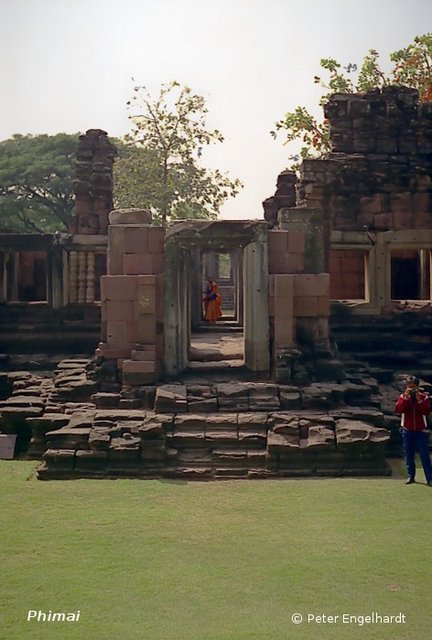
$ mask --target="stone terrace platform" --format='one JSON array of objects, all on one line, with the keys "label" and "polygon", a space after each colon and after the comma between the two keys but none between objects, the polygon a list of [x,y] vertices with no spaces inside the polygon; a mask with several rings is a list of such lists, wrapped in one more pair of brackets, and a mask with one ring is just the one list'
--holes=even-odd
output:
[{"label": "stone terrace platform", "polygon": [[385,459],[397,429],[397,418],[381,408],[376,380],[360,376],[341,384],[322,383],[301,387],[261,382],[237,382],[190,384],[167,384],[101,392],[98,383],[89,376],[91,361],[68,359],[61,361],[51,377],[28,372],[11,372],[0,374],[1,412],[0,431],[18,434],[16,455],[42,460],[37,476],[41,479],[94,478],[145,478],[168,477],[198,479],[390,475],[391,471]]}]

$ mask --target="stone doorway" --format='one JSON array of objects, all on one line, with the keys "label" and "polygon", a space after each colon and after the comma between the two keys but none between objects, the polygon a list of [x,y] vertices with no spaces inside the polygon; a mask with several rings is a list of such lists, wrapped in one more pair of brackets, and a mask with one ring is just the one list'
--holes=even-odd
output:
[{"label": "stone doorway", "polygon": [[[244,365],[249,371],[268,373],[270,365],[268,303],[268,260],[267,227],[266,222],[236,221],[213,222],[203,221],[189,221],[176,225],[167,231],[165,245],[165,368],[167,375],[176,376],[188,367],[192,332],[203,326],[202,297],[204,271],[208,271],[212,257],[231,255],[232,277],[232,315],[226,320],[243,329],[243,343]],[[222,323],[218,329],[224,329]]]},{"label": "stone doorway", "polygon": [[[218,289],[222,299],[222,309],[223,313],[222,324],[243,327],[243,251],[241,247],[224,251],[203,250],[199,253],[196,265],[196,271],[200,273],[201,291],[205,290],[208,275],[213,276],[218,285]],[[192,319],[192,328],[202,327],[204,318],[202,300],[199,296],[199,292],[197,288],[193,293],[192,308],[194,312]]]},{"label": "stone doorway", "polygon": [[[188,354],[189,360],[189,369],[198,374],[229,373],[234,376],[244,364],[243,298],[243,250],[240,246],[222,251],[217,251],[205,249],[195,251],[195,259],[192,269],[192,274],[200,274],[192,285],[191,296],[191,334]],[[221,297],[222,317],[214,324],[206,323],[203,297],[206,289],[209,275],[215,280],[218,286],[218,292]]]}]

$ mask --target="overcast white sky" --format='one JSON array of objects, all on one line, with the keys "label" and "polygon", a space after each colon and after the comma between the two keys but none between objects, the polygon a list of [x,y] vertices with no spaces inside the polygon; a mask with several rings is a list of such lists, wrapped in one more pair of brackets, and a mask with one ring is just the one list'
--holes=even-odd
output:
[{"label": "overcast white sky", "polygon": [[432,31],[432,0],[0,0],[0,72],[2,97],[0,103],[0,141],[16,133],[83,132],[90,128],[101,128],[114,136],[121,136],[130,129],[126,108],[135,84],[144,84],[156,95],[160,84],[175,79],[206,97],[209,110],[208,125],[221,130],[227,140],[207,154],[206,163],[241,179],[245,186],[242,192],[223,207],[222,218],[262,218],[262,200],[273,194],[278,173],[286,167],[291,150],[282,145],[282,138],[274,142],[269,133],[276,121],[299,104],[320,115],[318,101],[321,93],[312,78],[320,74],[319,59],[332,56],[342,63],[360,63],[370,48],[378,49],[383,68],[389,68],[389,53],[408,45],[415,36]]}]

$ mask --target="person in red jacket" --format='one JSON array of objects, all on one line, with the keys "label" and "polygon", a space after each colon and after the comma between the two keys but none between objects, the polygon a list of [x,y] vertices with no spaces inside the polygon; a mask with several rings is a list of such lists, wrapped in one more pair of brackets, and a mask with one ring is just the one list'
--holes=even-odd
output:
[{"label": "person in red jacket", "polygon": [[415,452],[418,451],[424,471],[427,484],[432,487],[432,467],[428,444],[427,421],[426,416],[431,410],[431,403],[426,394],[420,391],[419,386],[419,379],[413,376],[409,376],[406,380],[406,388],[403,394],[401,394],[396,402],[395,411],[401,415],[401,432],[405,453],[406,464],[408,473],[408,478],[405,484],[411,484],[415,482],[416,467],[415,464]]}]

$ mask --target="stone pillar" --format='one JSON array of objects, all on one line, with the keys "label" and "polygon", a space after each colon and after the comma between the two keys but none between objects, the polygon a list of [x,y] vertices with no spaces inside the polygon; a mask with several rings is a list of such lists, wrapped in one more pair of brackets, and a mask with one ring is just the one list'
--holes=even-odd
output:
[{"label": "stone pillar", "polygon": [[268,290],[268,259],[267,244],[264,240],[250,243],[244,248],[244,340],[245,366],[251,370],[265,372],[270,370],[269,335]]},{"label": "stone pillar", "polygon": [[54,309],[61,309],[64,303],[63,286],[63,248],[56,243],[51,248],[49,255],[50,267],[50,284],[52,305]]},{"label": "stone pillar", "polygon": [[374,273],[372,274],[375,284],[375,295],[376,305],[380,313],[385,310],[391,308],[391,253],[389,247],[389,241],[391,233],[380,233],[376,234],[377,241],[375,246],[374,257]]},{"label": "stone pillar", "polygon": [[78,281],[77,302],[82,305],[85,301],[86,285],[86,253],[83,251],[78,251]]},{"label": "stone pillar", "polygon": [[269,274],[269,311],[271,326],[272,372],[278,382],[292,383],[294,374],[294,365],[300,354],[296,347],[295,338],[294,309],[294,285],[296,274]]},{"label": "stone pillar", "polygon": [[186,293],[189,286],[189,269],[188,252],[169,240],[166,245],[165,264],[165,366],[167,374],[175,376],[188,366],[188,350],[190,326],[189,318],[188,301]]},{"label": "stone pillar", "polygon": [[234,298],[234,315],[237,322],[241,325],[243,325],[244,314],[243,313],[243,267],[242,250],[237,249],[231,253],[231,263],[235,297]]},{"label": "stone pillar", "polygon": [[49,306],[53,307],[53,255],[52,247],[46,252],[46,270],[45,281],[46,301]]},{"label": "stone pillar", "polygon": [[70,251],[69,254],[69,284],[68,288],[69,292],[69,302],[73,304],[78,302],[78,251]]},{"label": "stone pillar", "polygon": [[191,269],[191,323],[192,329],[198,328],[202,321],[202,299],[203,295],[202,290],[202,268],[200,251],[195,247],[191,252],[191,258],[192,262]]},{"label": "stone pillar", "polygon": [[[325,272],[324,237],[321,209],[299,208],[279,210],[280,231],[269,231],[269,246],[270,272],[275,277],[274,288],[274,365],[276,378],[281,381],[302,384],[312,380],[342,380],[344,376],[343,369],[340,363],[334,360],[328,322],[329,312],[330,285],[329,274]],[[293,321],[288,321],[288,312],[292,295]],[[277,288],[282,292],[279,296],[283,301],[278,301]],[[284,301],[288,306],[284,314]],[[301,355],[302,365],[298,363]]]},{"label": "stone pillar", "polygon": [[163,302],[164,243],[165,231],[162,227],[151,227],[151,213],[147,211],[127,209],[110,212],[108,259],[109,274],[101,278],[102,339],[96,352],[96,356],[116,361],[123,384],[129,386],[148,384],[156,380],[160,376],[163,366],[164,309]]},{"label": "stone pillar", "polygon": [[86,297],[85,299],[86,303],[90,303],[94,302],[95,298],[95,257],[94,252],[90,251],[87,254],[87,270],[86,293]]}]

